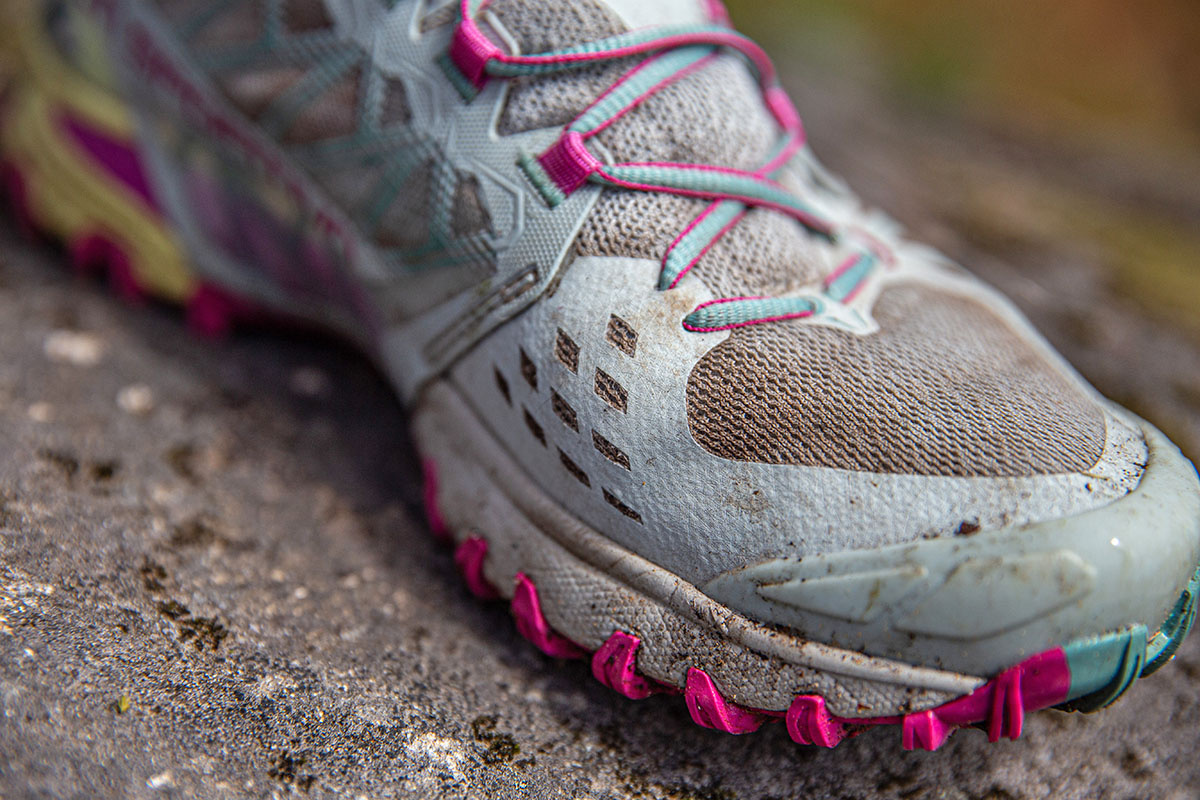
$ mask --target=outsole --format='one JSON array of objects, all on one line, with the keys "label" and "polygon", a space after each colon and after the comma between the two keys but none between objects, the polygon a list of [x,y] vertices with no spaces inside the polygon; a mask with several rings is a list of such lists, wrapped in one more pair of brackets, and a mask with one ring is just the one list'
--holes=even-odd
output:
[{"label": "outsole", "polygon": [[[546,655],[556,658],[589,658],[594,678],[628,699],[640,700],[656,693],[682,694],[695,724],[733,734],[751,733],[769,722],[783,721],[791,738],[799,744],[831,748],[872,728],[889,725],[899,727],[903,749],[938,750],[957,728],[980,727],[991,741],[1020,738],[1027,713],[1052,707],[1083,711],[1109,704],[1126,691],[1136,678],[1148,675],[1165,662],[1188,631],[1195,612],[1197,577],[1159,633],[1171,640],[1154,665],[1146,661],[1145,631],[1139,647],[1137,636],[1122,632],[1109,637],[1096,637],[1037,654],[989,679],[969,693],[929,708],[885,716],[839,716],[831,711],[823,695],[800,692],[783,711],[742,706],[728,697],[705,669],[687,666],[681,686],[650,677],[638,669],[639,655],[643,653],[643,639],[630,630],[614,629],[599,647],[589,647],[558,632],[547,619],[542,598],[534,579],[523,571],[517,571],[507,592],[485,573],[503,573],[505,568],[489,563],[490,541],[474,529],[456,536],[439,505],[438,471],[435,463],[427,461],[425,501],[430,526],[444,543],[454,546],[454,560],[469,591],[483,601],[508,598],[518,631]],[[1126,649],[1108,686],[1092,695],[1063,706],[1071,685],[1067,648],[1101,650],[1115,644]]]},{"label": "outsole", "polygon": [[[957,675],[950,685],[908,693],[902,703],[890,696],[885,703],[910,709],[876,716],[861,713],[873,691],[869,687],[838,691],[788,691],[781,680],[765,679],[761,706],[745,702],[753,693],[723,690],[737,669],[783,670],[774,654],[744,656],[714,648],[712,663],[688,664],[687,654],[669,666],[646,664],[661,655],[662,643],[639,633],[637,624],[602,624],[600,632],[561,631],[552,623],[565,617],[557,586],[549,607],[538,582],[548,581],[545,565],[527,557],[514,559],[514,550],[498,555],[496,532],[480,532],[444,515],[438,480],[439,447],[428,446],[424,494],[430,529],[439,538],[454,545],[454,558],[470,592],[484,600],[508,599],[518,631],[549,657],[589,659],[594,678],[628,699],[643,699],[655,693],[681,694],[695,724],[733,734],[749,733],[770,722],[784,722],[791,738],[799,744],[830,747],[879,725],[899,726],[903,748],[937,750],[957,727],[983,726],[990,740],[1020,737],[1027,712],[1062,704],[1072,680],[1063,648],[1036,655],[987,680]],[[40,216],[30,193],[44,191],[8,152],[0,163],[0,181],[19,229],[30,238],[62,240],[76,273],[104,277],[116,295],[135,305],[151,299],[182,303],[190,331],[207,339],[227,335],[242,322],[264,320],[264,309],[215,285],[194,280],[187,293],[165,295],[133,269],[133,257],[109,231],[113,221],[101,212],[74,209],[83,222],[72,230]],[[1139,652],[1136,636],[1120,632],[1128,653],[1120,659],[1110,686],[1091,696],[1073,701],[1073,707],[1085,710],[1112,702],[1138,677],[1148,674],[1166,662],[1195,619],[1196,581],[1157,634],[1155,657],[1148,658],[1144,632]],[[720,639],[734,623],[730,617],[685,621]],[[790,675],[793,687],[808,679]],[[862,683],[861,677],[850,676],[844,684]],[[71,205],[69,197],[55,197],[56,202]],[[498,583],[488,573],[509,578]],[[514,562],[501,569],[497,561]]]},{"label": "outsole", "polygon": [[[1021,736],[1026,713],[1063,704],[1072,685],[1067,653],[1062,647],[1035,655],[987,680],[900,665],[843,652],[848,660],[817,670],[805,668],[803,651],[786,652],[787,633],[773,632],[777,652],[769,654],[730,641],[731,632],[749,623],[728,610],[692,603],[694,614],[660,607],[665,593],[621,582],[596,565],[626,563],[628,573],[647,576],[654,567],[615,547],[585,553],[586,545],[575,552],[544,529],[572,524],[563,517],[550,517],[545,498],[511,506],[501,499],[522,493],[517,474],[491,459],[495,454],[475,438],[465,417],[431,419],[457,406],[470,413],[449,387],[439,385],[417,410],[414,425],[419,447],[454,459],[455,446],[447,437],[462,439],[457,459],[443,468],[427,460],[425,500],[431,530],[454,547],[454,559],[470,592],[483,599],[508,599],[519,632],[547,655],[558,658],[590,658],[595,678],[629,699],[642,699],[655,692],[681,693],[695,723],[732,734],[749,733],[768,723],[783,721],[794,742],[830,748],[873,727],[898,726],[904,749],[938,750],[956,728],[981,727],[991,741]],[[937,677],[968,682],[967,689],[940,692],[927,689]],[[739,678],[755,672],[772,676],[756,687],[739,686]],[[1128,668],[1112,695],[1121,694],[1136,676]],[[482,531],[468,523],[467,517],[491,520],[491,530]],[[580,596],[588,598],[591,610],[581,616],[574,611]],[[485,507],[464,512],[480,495],[486,495]],[[870,713],[875,703],[894,706],[888,713]],[[687,593],[677,578],[672,594]],[[502,485],[484,486],[503,475]],[[798,647],[814,645],[792,637]],[[1140,671],[1134,647],[1133,671]],[[807,686],[788,695],[789,686]]]}]

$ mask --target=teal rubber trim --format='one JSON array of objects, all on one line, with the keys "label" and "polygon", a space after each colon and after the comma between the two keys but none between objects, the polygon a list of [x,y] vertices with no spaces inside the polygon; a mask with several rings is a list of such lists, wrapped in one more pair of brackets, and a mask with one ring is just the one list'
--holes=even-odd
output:
[{"label": "teal rubber trim", "polygon": [[549,207],[555,207],[566,201],[566,196],[563,192],[554,182],[538,160],[527,152],[522,152],[519,157],[518,163],[530,182]]},{"label": "teal rubber trim", "polygon": [[1147,628],[1140,624],[1118,632],[1073,642],[1064,647],[1071,676],[1070,699],[1059,707],[1065,710],[1088,712],[1098,710],[1112,703],[1123,694],[1142,673],[1146,663]]},{"label": "teal rubber trim", "polygon": [[437,57],[436,62],[453,86],[468,103],[474,100],[478,95],[479,91],[463,74],[447,53]]},{"label": "teal rubber trim", "polygon": [[1145,677],[1157,671],[1171,659],[1192,628],[1195,620],[1197,599],[1200,594],[1200,568],[1197,568],[1172,611],[1159,629],[1150,640],[1147,649],[1147,662],[1140,676]]}]

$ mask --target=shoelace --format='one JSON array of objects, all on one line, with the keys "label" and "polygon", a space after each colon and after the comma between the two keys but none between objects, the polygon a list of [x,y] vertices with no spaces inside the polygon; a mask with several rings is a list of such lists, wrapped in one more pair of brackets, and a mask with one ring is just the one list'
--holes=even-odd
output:
[{"label": "shoelace", "polygon": [[[774,66],[760,46],[723,24],[666,26],[633,31],[560,50],[531,55],[514,55],[504,52],[483,33],[475,20],[490,0],[461,0],[460,18],[443,65],[449,77],[468,101],[492,78],[540,76],[638,55],[648,55],[569,124],[555,144],[539,156],[523,155],[520,165],[546,202],[553,207],[587,183],[647,192],[661,192],[713,201],[674,241],[663,256],[659,290],[673,289],[722,237],[739,223],[750,207],[764,207],[789,215],[815,234],[836,242],[835,225],[774,179],[803,147],[805,139],[801,117],[780,84]],[[767,107],[783,132],[769,159],[754,172],[701,164],[666,162],[603,163],[585,143],[660,90],[704,68],[722,50],[732,50],[744,58],[756,75]],[[684,319],[683,326],[693,332],[712,332],[767,322],[814,316],[824,311],[826,299],[848,303],[883,260],[865,248],[854,253],[827,278],[821,294],[790,297],[726,297],[703,303]]]}]

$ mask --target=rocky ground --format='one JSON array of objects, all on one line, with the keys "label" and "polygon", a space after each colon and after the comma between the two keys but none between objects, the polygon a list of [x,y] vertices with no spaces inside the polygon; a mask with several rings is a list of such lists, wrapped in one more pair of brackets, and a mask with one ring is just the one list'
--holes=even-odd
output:
[{"label": "rocky ground", "polygon": [[[448,553],[433,543],[418,512],[419,480],[398,403],[366,362],[326,341],[249,331],[217,345],[191,339],[172,309],[124,307],[96,285],[72,279],[52,250],[26,245],[7,230],[0,236],[0,797],[420,797],[757,799],[776,798],[1191,798],[1200,795],[1200,637],[1186,643],[1176,661],[1098,717],[1045,712],[1029,719],[1023,740],[989,745],[981,731],[961,731],[938,753],[904,753],[896,729],[874,731],[829,752],[795,746],[780,725],[738,739],[695,727],[677,697],[628,702],[593,681],[585,664],[548,660],[518,636],[503,605],[481,605],[462,588]],[[796,71],[793,83],[819,152],[868,196],[1010,293],[1093,383],[1163,426],[1194,455],[1200,453],[1200,340],[1194,308],[1200,293],[1194,230],[1200,207],[1195,164],[1107,158],[1042,147],[891,110],[876,98]]]}]

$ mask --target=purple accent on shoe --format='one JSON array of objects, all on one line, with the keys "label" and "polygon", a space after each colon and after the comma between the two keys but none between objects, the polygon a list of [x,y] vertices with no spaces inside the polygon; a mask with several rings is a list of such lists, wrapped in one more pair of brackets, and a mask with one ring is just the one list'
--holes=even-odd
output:
[{"label": "purple accent on shoe", "polygon": [[660,690],[644,677],[636,674],[635,667],[637,650],[640,645],[640,638],[617,630],[609,638],[592,656],[592,671],[597,680],[630,699],[643,699]]},{"label": "purple accent on shoe", "polygon": [[146,293],[134,275],[131,262],[125,250],[110,239],[98,234],[91,234],[73,240],[69,246],[70,260],[76,272],[82,275],[103,272],[115,294],[125,301],[132,304],[141,304],[147,300]]},{"label": "purple accent on shoe", "polygon": [[551,629],[542,612],[536,587],[530,578],[523,573],[517,573],[516,584],[511,606],[519,633],[550,657],[569,659],[586,657],[586,651]]},{"label": "purple accent on shoe", "polygon": [[788,710],[785,719],[787,729],[793,741],[806,745],[813,745],[828,748],[835,747],[849,735],[844,724],[830,716],[826,707],[824,698],[816,695],[805,695],[796,697]]},{"label": "purple accent on shoe", "polygon": [[160,206],[154,195],[139,155],[133,146],[115,139],[78,118],[64,113],[60,118],[61,127],[81,149],[89,155],[95,164],[99,165],[140,198],[145,206],[156,213],[160,213]]},{"label": "purple accent on shoe", "polygon": [[743,734],[755,731],[766,721],[767,716],[741,707],[727,701],[722,696],[709,676],[701,669],[689,668],[684,693],[687,706],[692,718],[698,725],[723,731],[733,734]]},{"label": "purple accent on shoe", "polygon": [[949,724],[942,720],[934,710],[904,715],[902,726],[902,745],[905,750],[912,750],[918,748],[930,751],[935,751],[943,745],[953,731],[955,726]]},{"label": "purple accent on shoe", "polygon": [[570,195],[586,183],[589,177],[602,169],[603,164],[585,147],[582,134],[569,130],[561,138],[537,159],[550,178],[564,194]]},{"label": "purple accent on shoe", "polygon": [[423,502],[428,524],[435,538],[441,541],[451,541],[452,535],[441,513],[438,501],[438,474],[436,462],[431,459],[424,459],[422,463],[423,481]]},{"label": "purple accent on shoe", "polygon": [[489,61],[505,56],[504,52],[483,34],[475,23],[469,20],[467,24],[460,24],[456,26],[448,53],[451,60],[466,79],[477,89],[482,88],[488,79],[486,69]]},{"label": "purple accent on shoe", "polygon": [[461,573],[469,590],[477,597],[484,599],[496,599],[500,594],[483,573],[484,560],[488,550],[488,544],[486,540],[477,536],[472,536],[461,543],[456,549],[454,556],[454,561]]}]

